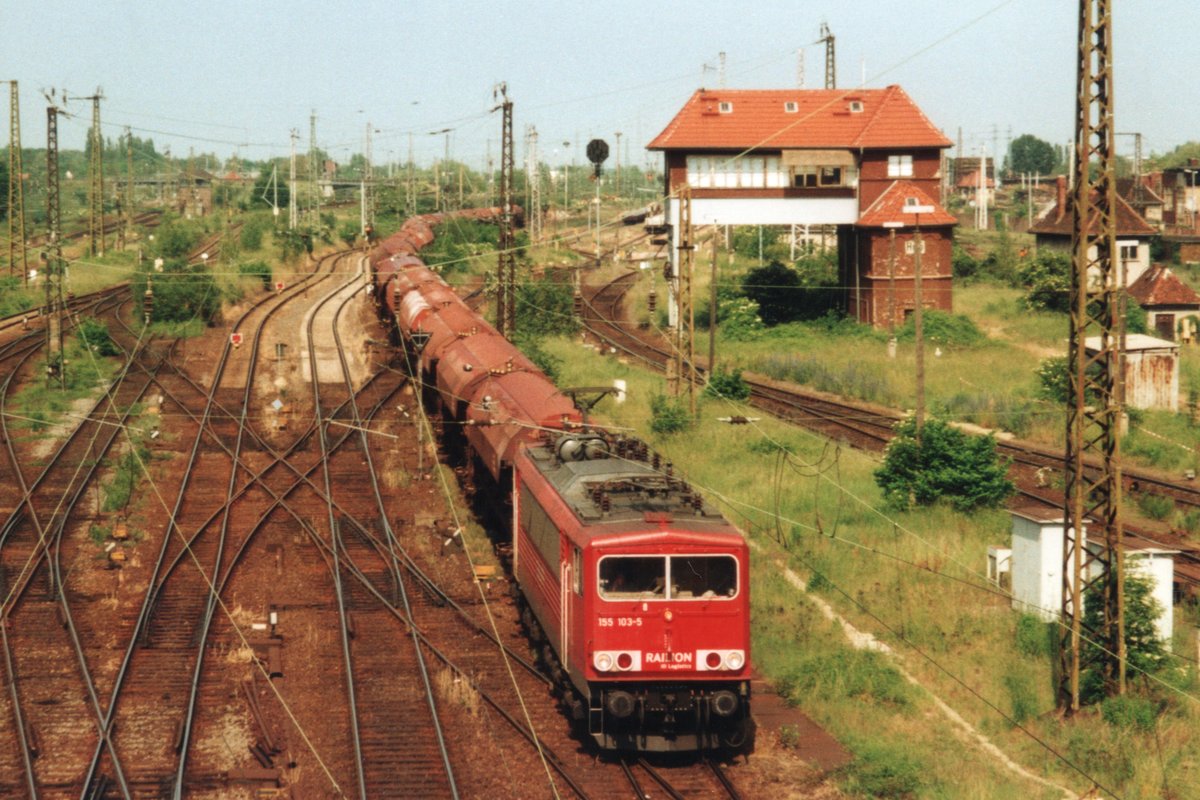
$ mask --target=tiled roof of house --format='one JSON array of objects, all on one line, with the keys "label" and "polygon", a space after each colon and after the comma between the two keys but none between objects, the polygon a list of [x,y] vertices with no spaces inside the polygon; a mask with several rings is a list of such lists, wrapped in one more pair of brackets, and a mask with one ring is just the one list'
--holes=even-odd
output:
[{"label": "tiled roof of house", "polygon": [[[886,222],[903,222],[907,228],[919,221],[922,226],[933,227],[957,224],[957,219],[940,206],[937,202],[915,184],[906,180],[896,180],[863,212],[856,224],[860,227],[883,227]],[[934,212],[917,215],[904,212],[905,206],[934,206]]]},{"label": "tiled roof of house", "polygon": [[[978,169],[966,174],[956,182],[956,188],[963,189],[973,189],[978,187],[979,183],[979,170]],[[985,181],[985,188],[991,189],[995,189],[995,180],[991,177],[987,177]]]},{"label": "tiled roof of house", "polygon": [[[1129,178],[1118,178],[1116,183],[1118,195],[1132,204],[1135,191],[1135,179],[1131,177]],[[1143,203],[1149,205],[1162,205],[1164,202],[1163,198],[1154,191],[1147,180],[1143,177]]]},{"label": "tiled roof of house", "polygon": [[1172,273],[1170,269],[1154,263],[1128,289],[1129,295],[1138,301],[1143,307],[1152,306],[1200,306],[1200,294],[1198,294]]},{"label": "tiled roof of house", "polygon": [[[1072,198],[1069,194],[1062,206],[1057,203],[1050,209],[1029,228],[1030,233],[1045,235],[1070,237],[1073,233]],[[1157,230],[1148,223],[1124,200],[1119,195],[1116,199],[1116,235],[1121,236],[1152,236],[1157,234]],[[1098,224],[1094,218],[1091,225]]]},{"label": "tiled roof of house", "polygon": [[946,148],[952,145],[899,86],[893,85],[882,89],[758,90],[700,89],[694,93],[663,131],[647,147],[653,150],[686,149],[747,149],[758,147],[769,149],[836,148]]}]

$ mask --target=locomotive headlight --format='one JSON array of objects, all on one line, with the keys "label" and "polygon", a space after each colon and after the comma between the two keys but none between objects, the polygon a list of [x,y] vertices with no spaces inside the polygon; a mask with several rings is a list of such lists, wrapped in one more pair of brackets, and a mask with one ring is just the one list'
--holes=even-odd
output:
[{"label": "locomotive headlight", "polygon": [[604,672],[610,671],[613,667],[613,658],[611,654],[604,652],[600,653],[597,653],[594,658],[594,665],[597,670]]},{"label": "locomotive headlight", "polygon": [[728,669],[733,670],[737,670],[741,669],[745,662],[743,650],[730,650],[725,657],[725,663]]},{"label": "locomotive headlight", "polygon": [[628,692],[619,690],[607,692],[605,696],[605,706],[612,716],[619,719],[623,719],[632,715],[636,707],[636,702],[634,696]]}]

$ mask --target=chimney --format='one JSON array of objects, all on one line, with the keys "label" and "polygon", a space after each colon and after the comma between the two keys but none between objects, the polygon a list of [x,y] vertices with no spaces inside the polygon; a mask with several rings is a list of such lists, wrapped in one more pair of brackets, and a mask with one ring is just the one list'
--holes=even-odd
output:
[{"label": "chimney", "polygon": [[1057,202],[1056,217],[1056,221],[1061,221],[1065,213],[1067,193],[1067,180],[1066,176],[1057,176],[1056,181]]}]

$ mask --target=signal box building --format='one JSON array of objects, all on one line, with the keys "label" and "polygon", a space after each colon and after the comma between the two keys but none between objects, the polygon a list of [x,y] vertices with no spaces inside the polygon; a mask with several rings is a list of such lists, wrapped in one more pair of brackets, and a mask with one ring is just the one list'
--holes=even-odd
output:
[{"label": "signal box building", "polygon": [[647,148],[663,152],[665,163],[666,218],[672,229],[671,259],[677,259],[680,186],[690,186],[692,225],[770,225],[837,226],[840,274],[845,311],[860,321],[879,326],[888,325],[888,309],[894,306],[898,322],[914,308],[915,233],[918,222],[924,247],[920,260],[925,308],[952,309],[950,252],[954,218],[941,205],[942,151],[952,145],[899,86],[878,89],[698,90]]}]

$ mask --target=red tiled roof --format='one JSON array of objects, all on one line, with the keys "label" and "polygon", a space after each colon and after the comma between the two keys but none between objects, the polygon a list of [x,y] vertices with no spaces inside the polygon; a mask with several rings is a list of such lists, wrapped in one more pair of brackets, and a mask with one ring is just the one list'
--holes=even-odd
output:
[{"label": "red tiled roof", "polygon": [[[973,189],[978,187],[979,181],[979,170],[977,169],[961,177],[956,184],[956,188],[965,189]],[[993,178],[987,177],[985,181],[985,188],[991,189],[995,189],[995,182]]]},{"label": "red tiled roof", "polygon": [[[1119,196],[1132,204],[1133,203],[1136,186],[1135,179],[1131,178],[1117,178],[1117,192]],[[1160,205],[1164,203],[1163,198],[1153,190],[1146,178],[1143,178],[1143,204],[1152,205]]]},{"label": "red tiled roof", "polygon": [[[856,224],[860,227],[883,227],[886,222],[903,222],[908,226],[912,226],[918,221],[916,215],[904,212],[904,206],[909,205],[933,206],[935,211],[920,215],[919,221],[922,226],[934,227],[957,224],[957,219],[940,206],[937,202],[912,182],[905,180],[895,180],[862,214]],[[910,198],[915,199],[915,203],[909,202]]]},{"label": "red tiled roof", "polygon": [[[647,147],[653,150],[687,149],[812,148],[946,148],[952,145],[899,86],[894,85],[881,89],[813,90],[703,90],[696,91],[667,126]],[[720,113],[720,103],[732,104],[730,113]],[[797,112],[786,112],[785,103],[796,103]],[[851,111],[851,103],[861,103],[861,111]]]},{"label": "red tiled roof", "polygon": [[[1029,232],[1036,234],[1064,236],[1070,237],[1073,233],[1073,196],[1067,195],[1065,207],[1061,208],[1057,203],[1029,228]],[[1121,197],[1116,196],[1116,235],[1121,236],[1154,236],[1158,231],[1148,223]],[[1091,223],[1094,233],[1097,221],[1094,217]]]},{"label": "red tiled roof", "polygon": [[1128,289],[1129,294],[1143,306],[1200,306],[1200,295],[1184,283],[1168,269],[1159,264],[1153,264]]}]

